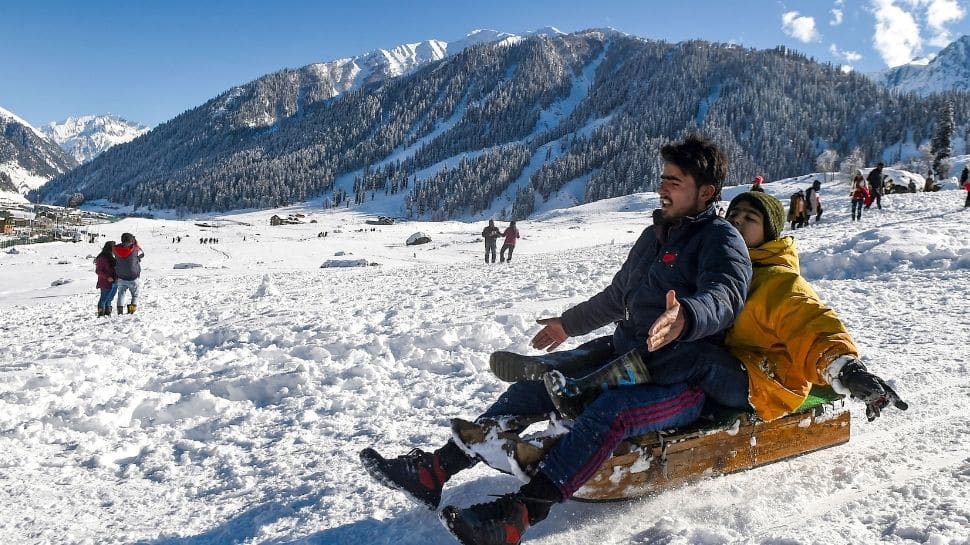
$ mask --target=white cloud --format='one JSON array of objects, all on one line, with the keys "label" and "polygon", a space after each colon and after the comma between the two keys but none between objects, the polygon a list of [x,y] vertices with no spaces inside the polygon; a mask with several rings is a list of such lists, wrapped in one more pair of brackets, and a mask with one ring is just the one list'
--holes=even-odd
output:
[{"label": "white cloud", "polygon": [[853,51],[848,51],[842,50],[835,44],[831,44],[829,48],[830,53],[835,57],[843,59],[849,63],[853,63],[859,61],[864,57],[860,53]]},{"label": "white cloud", "polygon": [[926,15],[927,23],[933,32],[930,42],[932,46],[944,47],[950,43],[953,39],[950,32],[946,27],[947,25],[961,20],[965,17],[966,13],[959,3],[955,0],[929,0]]},{"label": "white cloud", "polygon": [[842,23],[844,19],[844,15],[843,10],[837,8],[830,10],[832,17],[830,21],[830,25],[834,26],[838,26]]},{"label": "white cloud", "polygon": [[873,0],[872,5],[876,20],[873,46],[888,66],[893,67],[905,64],[918,55],[922,48],[922,41],[919,27],[913,14],[895,5],[894,0]]},{"label": "white cloud", "polygon": [[806,16],[802,16],[796,11],[783,13],[782,18],[783,23],[782,30],[788,35],[806,43],[816,41],[821,38],[815,27],[815,21],[813,17]]}]

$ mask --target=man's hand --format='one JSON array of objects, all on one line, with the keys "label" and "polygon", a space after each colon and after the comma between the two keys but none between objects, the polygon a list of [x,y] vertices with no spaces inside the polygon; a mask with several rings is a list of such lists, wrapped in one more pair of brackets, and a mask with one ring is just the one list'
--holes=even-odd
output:
[{"label": "man's hand", "polygon": [[651,353],[676,340],[683,332],[685,325],[685,320],[681,305],[676,298],[676,294],[674,290],[669,290],[666,296],[666,306],[667,310],[656,320],[649,330],[647,342],[648,349]]},{"label": "man's hand", "polygon": [[863,364],[857,360],[852,360],[843,366],[837,378],[843,387],[849,390],[852,396],[866,403],[866,411],[867,419],[871,422],[881,414],[881,410],[892,404],[900,410],[907,410],[908,406],[888,384],[881,378],[868,372]]},{"label": "man's hand", "polygon": [[560,318],[552,318],[539,319],[535,322],[544,326],[533,338],[531,343],[534,348],[550,352],[554,350],[570,336],[565,332]]}]

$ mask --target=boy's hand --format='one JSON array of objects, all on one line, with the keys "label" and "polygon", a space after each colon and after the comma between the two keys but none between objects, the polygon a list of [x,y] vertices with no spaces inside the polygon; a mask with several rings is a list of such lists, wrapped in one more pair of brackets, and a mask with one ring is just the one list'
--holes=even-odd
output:
[{"label": "boy's hand", "polygon": [[654,323],[649,330],[647,344],[649,352],[653,352],[674,341],[682,335],[685,325],[685,320],[680,303],[676,300],[676,294],[674,290],[669,290],[666,296],[666,310]]}]

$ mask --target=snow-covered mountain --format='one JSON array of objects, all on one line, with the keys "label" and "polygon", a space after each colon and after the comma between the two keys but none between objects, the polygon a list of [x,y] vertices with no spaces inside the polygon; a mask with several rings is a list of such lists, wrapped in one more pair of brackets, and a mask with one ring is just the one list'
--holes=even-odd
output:
[{"label": "snow-covered mountain", "polygon": [[970,91],[970,35],[966,35],[948,45],[934,58],[928,61],[922,60],[890,69],[876,75],[875,79],[890,88],[903,92],[913,92],[923,96],[936,92],[959,90]]},{"label": "snow-covered mountain", "polygon": [[3,182],[0,192],[11,193],[11,188],[16,190],[13,196],[26,193],[41,186],[51,179],[73,168],[77,163],[43,133],[15,114],[0,107],[0,178]]},{"label": "snow-covered mountain", "polygon": [[114,115],[87,115],[79,117],[70,117],[63,121],[49,123],[40,129],[45,135],[55,142],[79,163],[85,163],[112,146],[130,141],[148,131],[149,128]]},{"label": "snow-covered mountain", "polygon": [[[212,115],[220,118],[227,113],[233,125],[249,128],[269,127],[288,117],[296,115],[306,106],[332,98],[365,85],[410,73],[419,67],[455,54],[475,45],[507,41],[512,44],[523,38],[517,35],[491,30],[478,29],[459,40],[450,42],[433,39],[400,45],[389,49],[380,49],[358,56],[311,64],[297,69],[285,69],[233,88],[216,99]],[[549,36],[560,31],[550,28],[538,32]]]}]

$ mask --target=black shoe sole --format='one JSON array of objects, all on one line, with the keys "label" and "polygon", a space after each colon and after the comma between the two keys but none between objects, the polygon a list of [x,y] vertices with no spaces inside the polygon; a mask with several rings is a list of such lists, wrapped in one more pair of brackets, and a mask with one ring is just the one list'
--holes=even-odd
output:
[{"label": "black shoe sole", "polygon": [[508,382],[514,382],[536,380],[541,380],[543,374],[553,369],[552,365],[539,361],[534,357],[522,355],[510,352],[500,351],[491,354],[489,364],[494,375],[501,380]]},{"label": "black shoe sole", "polygon": [[378,482],[384,486],[391,489],[403,492],[414,501],[429,508],[431,510],[437,510],[438,504],[417,496],[408,490],[392,480],[381,470],[380,463],[386,460],[373,448],[368,447],[359,452],[359,457],[362,465],[367,473]]},{"label": "black shoe sole", "polygon": [[439,519],[448,531],[463,545],[478,545],[478,543],[470,533],[466,525],[461,522],[460,515],[460,509],[453,506],[446,506],[439,514]]}]

